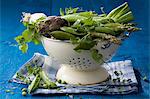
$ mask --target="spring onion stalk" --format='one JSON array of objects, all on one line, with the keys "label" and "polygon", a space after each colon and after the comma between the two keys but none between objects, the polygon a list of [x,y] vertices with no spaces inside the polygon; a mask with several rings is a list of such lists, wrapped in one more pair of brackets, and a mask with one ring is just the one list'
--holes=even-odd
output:
[{"label": "spring onion stalk", "polygon": [[125,7],[120,10],[120,12],[113,18],[117,19],[123,15],[130,11],[130,9],[127,3],[125,6]]},{"label": "spring onion stalk", "polygon": [[127,2],[125,2],[125,3],[112,10],[112,11],[106,16],[110,18],[111,17],[115,17],[121,10],[123,8],[126,6]]},{"label": "spring onion stalk", "polygon": [[125,3],[116,8],[110,12],[107,16],[107,17],[112,19],[116,22],[121,23],[125,23],[129,22],[133,20],[133,17],[132,12],[131,12],[127,2],[125,2]]},{"label": "spring onion stalk", "polygon": [[115,21],[121,23],[126,23],[131,21],[135,19],[134,18],[133,15],[131,11],[129,11],[129,12],[125,14]]}]

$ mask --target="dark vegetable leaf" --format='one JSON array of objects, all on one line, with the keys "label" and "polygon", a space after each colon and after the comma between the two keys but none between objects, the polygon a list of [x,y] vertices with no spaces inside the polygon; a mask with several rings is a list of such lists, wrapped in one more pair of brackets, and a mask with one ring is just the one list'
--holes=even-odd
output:
[{"label": "dark vegetable leaf", "polygon": [[73,49],[76,50],[88,50],[95,46],[97,44],[95,40],[94,42],[91,38],[86,37],[82,37],[84,38],[80,40],[78,45]]},{"label": "dark vegetable leaf", "polygon": [[103,58],[102,54],[99,53],[97,49],[92,49],[91,51],[91,55],[94,60],[99,63],[103,62],[102,61],[102,57]]}]

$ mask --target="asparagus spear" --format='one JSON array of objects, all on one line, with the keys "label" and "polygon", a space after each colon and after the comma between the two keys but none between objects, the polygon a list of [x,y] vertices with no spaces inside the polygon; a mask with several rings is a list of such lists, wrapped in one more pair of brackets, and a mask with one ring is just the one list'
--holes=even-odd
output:
[{"label": "asparagus spear", "polygon": [[109,34],[102,33],[92,32],[91,35],[93,37],[99,38],[103,40],[110,40],[108,41],[112,42],[116,44],[120,44],[121,42],[122,41],[116,38],[116,37]]}]

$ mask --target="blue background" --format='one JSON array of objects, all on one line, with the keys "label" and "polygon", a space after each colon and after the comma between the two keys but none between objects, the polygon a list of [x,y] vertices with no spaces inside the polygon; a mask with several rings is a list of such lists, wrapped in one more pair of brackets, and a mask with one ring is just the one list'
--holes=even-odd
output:
[{"label": "blue background", "polygon": [[[113,61],[119,60],[123,60],[122,55],[126,55],[129,59],[130,58],[134,59],[134,65],[133,67],[139,71],[142,75],[142,77],[146,75],[149,79],[150,77],[149,72],[150,68],[149,55],[150,55],[149,42],[150,35],[149,26],[150,21],[149,20],[149,10],[150,0],[1,0],[0,3],[0,99],[9,99],[32,98],[42,98],[42,96],[31,96],[29,95],[25,97],[22,96],[21,93],[20,89],[16,89],[14,95],[10,94],[11,93],[6,93],[4,89],[8,89],[6,88],[13,85],[11,84],[6,82],[6,80],[10,79],[23,63],[27,61],[33,54],[35,52],[39,52],[43,54],[47,54],[46,53],[43,48],[42,45],[36,46],[34,44],[30,44],[29,49],[27,54],[23,54],[19,51],[17,47],[13,46],[15,42],[13,38],[18,35],[22,32],[24,28],[22,24],[20,23],[21,15],[22,12],[31,12],[29,13],[41,12],[45,13],[47,15],[59,15],[59,8],[72,7],[82,7],[83,9],[90,10],[95,10],[96,12],[100,12],[100,7],[103,6],[105,11],[108,12],[113,8],[127,1],[133,12],[135,19],[136,23],[138,23],[138,27],[142,28],[142,31],[137,32],[132,34],[129,39],[125,40],[121,47],[118,50],[115,57],[114,56]],[[114,99],[118,98],[139,99],[148,99],[150,91],[149,88],[150,84],[147,83],[142,80],[141,81],[143,91],[138,94],[126,95],[109,96],[107,95],[75,95],[75,99],[81,97],[87,99],[87,98],[94,99]],[[46,98],[70,98],[67,96],[43,96]],[[5,83],[4,84],[1,82],[5,81]],[[19,88],[23,87],[22,86],[21,84]]]}]

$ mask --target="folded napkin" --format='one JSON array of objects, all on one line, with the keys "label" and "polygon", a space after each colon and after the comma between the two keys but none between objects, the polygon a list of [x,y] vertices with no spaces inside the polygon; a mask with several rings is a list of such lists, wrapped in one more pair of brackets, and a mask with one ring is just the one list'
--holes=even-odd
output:
[{"label": "folded napkin", "polygon": [[[109,95],[116,94],[122,94],[137,93],[138,91],[138,86],[137,88],[138,83],[134,73],[131,60],[124,60],[126,61],[121,61],[106,63],[102,65],[105,69],[109,72],[110,76],[107,81],[103,82],[99,84],[89,85],[83,86],[79,85],[63,84],[56,83],[59,88],[59,90],[57,89],[40,89],[40,88],[30,94],[69,94],[69,93],[73,94],[81,93],[100,94],[111,94]],[[14,76],[13,75],[12,81],[18,83],[26,84],[27,83],[23,82],[18,78],[17,77],[17,73],[22,73],[25,77],[28,75],[26,66],[28,65],[35,66],[41,66],[48,75],[51,80],[54,81],[56,80],[55,77],[57,70],[60,68],[58,63],[50,57],[39,53],[35,53],[32,58],[23,65],[17,72]],[[28,78],[32,79],[35,77],[30,77]]]}]

